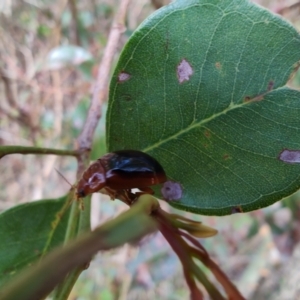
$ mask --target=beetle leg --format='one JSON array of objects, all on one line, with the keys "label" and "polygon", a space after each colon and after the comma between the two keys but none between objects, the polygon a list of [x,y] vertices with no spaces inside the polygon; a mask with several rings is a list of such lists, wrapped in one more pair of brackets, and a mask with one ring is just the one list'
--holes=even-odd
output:
[{"label": "beetle leg", "polygon": [[84,203],[83,198],[78,198],[79,206],[79,208],[82,212],[84,209]]},{"label": "beetle leg", "polygon": [[132,193],[131,189],[127,189],[129,190],[124,190],[124,191],[126,194],[127,201],[130,206],[137,198],[137,194],[136,193]]},{"label": "beetle leg", "polygon": [[141,191],[135,192],[137,193],[132,193],[131,190],[127,190],[127,192],[130,197],[132,203],[136,201],[138,197],[142,195],[147,194],[153,195],[154,193],[154,191],[149,187],[145,187],[143,188],[137,188]]},{"label": "beetle leg", "polygon": [[135,193],[141,195],[146,193],[147,194],[153,195],[154,193],[153,189],[152,189],[149,187],[146,187],[142,188],[137,188],[142,192]]},{"label": "beetle leg", "polygon": [[109,196],[111,200],[115,200],[117,197],[118,192],[117,191],[106,186],[106,187],[101,190],[100,192],[104,194]]},{"label": "beetle leg", "polygon": [[83,211],[84,209],[84,203],[83,198],[77,196],[76,199],[76,200],[78,203],[78,205],[79,209]]}]

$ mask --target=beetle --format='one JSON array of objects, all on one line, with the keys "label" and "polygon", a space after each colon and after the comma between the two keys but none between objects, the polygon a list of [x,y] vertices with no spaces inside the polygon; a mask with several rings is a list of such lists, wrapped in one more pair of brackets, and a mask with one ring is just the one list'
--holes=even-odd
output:
[{"label": "beetle", "polygon": [[79,198],[81,198],[98,191],[105,187],[107,187],[113,190],[129,190],[135,188],[142,190],[149,191],[149,186],[156,185],[167,181],[167,177],[163,168],[158,161],[149,155],[143,152],[135,150],[119,150],[107,154],[100,158],[89,167],[83,174],[78,183],[76,193]]}]

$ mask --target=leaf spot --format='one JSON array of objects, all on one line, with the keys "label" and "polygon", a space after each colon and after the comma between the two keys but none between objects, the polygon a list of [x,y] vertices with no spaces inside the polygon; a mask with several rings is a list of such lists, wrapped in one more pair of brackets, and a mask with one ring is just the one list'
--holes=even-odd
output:
[{"label": "leaf spot", "polygon": [[226,160],[230,159],[231,158],[228,154],[224,154],[223,159]]},{"label": "leaf spot", "polygon": [[220,62],[216,62],[215,65],[215,66],[217,69],[221,69],[222,66]]},{"label": "leaf spot", "polygon": [[193,70],[191,66],[187,60],[183,59],[177,67],[177,76],[179,83],[184,83],[182,82],[190,80],[190,76],[193,74]]},{"label": "leaf spot", "polygon": [[300,150],[291,150],[285,149],[280,153],[279,157],[279,161],[280,160],[284,162],[293,164],[298,163],[300,163]]},{"label": "leaf spot", "polygon": [[206,130],[205,129],[204,135],[208,138],[212,137],[211,136],[211,135],[210,131]]},{"label": "leaf spot", "polygon": [[267,87],[267,91],[269,91],[273,90],[274,85],[274,81],[272,80],[270,80]]},{"label": "leaf spot", "polygon": [[125,72],[120,72],[122,73],[119,73],[118,77],[118,81],[120,82],[124,82],[130,79],[131,77],[131,75]]},{"label": "leaf spot", "polygon": [[232,207],[231,212],[231,214],[242,213],[243,211],[242,207],[239,205],[238,206]]},{"label": "leaf spot", "polygon": [[262,94],[260,95],[259,95],[255,97],[251,98],[250,96],[245,96],[244,98],[244,102],[258,102],[263,100],[264,99],[264,95]]},{"label": "leaf spot", "polygon": [[168,201],[173,200],[178,200],[182,198],[182,187],[180,183],[172,181],[166,181],[163,185],[161,189],[161,193],[164,199]]}]

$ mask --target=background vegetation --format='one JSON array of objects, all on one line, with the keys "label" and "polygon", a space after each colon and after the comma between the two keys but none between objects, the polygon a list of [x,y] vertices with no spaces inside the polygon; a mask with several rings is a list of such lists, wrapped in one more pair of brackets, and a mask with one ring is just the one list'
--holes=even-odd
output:
[{"label": "background vegetation", "polygon": [[[11,145],[38,146],[65,149],[72,148],[85,120],[99,62],[102,56],[115,11],[120,1],[115,0],[63,1],[3,0],[0,7],[0,145]],[[297,266],[292,255],[300,237],[300,196],[296,194],[290,198],[265,209],[246,214],[234,215],[226,217],[210,217],[188,216],[219,229],[220,234],[214,238],[203,241],[205,247],[239,288],[247,299],[274,299],[273,292],[279,290],[287,262],[292,261],[291,265]],[[82,274],[69,299],[172,299],[188,299],[188,292],[183,279],[181,267],[177,258],[161,235],[157,233],[134,245],[128,245],[116,250],[102,253],[95,258],[88,270]],[[17,204],[24,203],[30,200],[59,197],[68,191],[69,187],[55,171],[55,167],[66,176],[70,182],[75,182],[76,168],[76,159],[55,156],[11,155],[0,159],[0,211],[5,210]],[[119,47],[119,51],[135,28],[159,5],[159,1],[140,0],[132,1],[128,10],[126,29]],[[93,196],[92,205],[92,227],[115,216],[126,208],[121,202],[111,201],[104,196],[98,194]],[[259,1],[260,4],[290,20],[299,29],[299,5],[293,1],[281,1]],[[104,104],[102,118],[97,130],[92,155],[94,160],[106,152],[104,131],[106,103]],[[296,88],[300,86],[299,75],[290,83]],[[164,210],[172,210],[169,206]]]}]

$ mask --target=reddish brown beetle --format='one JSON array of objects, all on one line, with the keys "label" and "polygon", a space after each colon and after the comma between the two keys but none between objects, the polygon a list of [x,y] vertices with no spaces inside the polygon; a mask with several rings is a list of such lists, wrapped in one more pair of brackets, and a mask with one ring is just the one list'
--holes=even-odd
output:
[{"label": "reddish brown beetle", "polygon": [[82,178],[79,180],[76,193],[78,197],[84,197],[90,194],[98,191],[105,187],[107,187],[113,190],[129,190],[134,188],[138,188],[142,190],[150,186],[162,183],[167,180],[164,170],[158,161],[149,155],[140,151],[134,150],[121,150],[106,154],[91,165],[83,174]]}]

